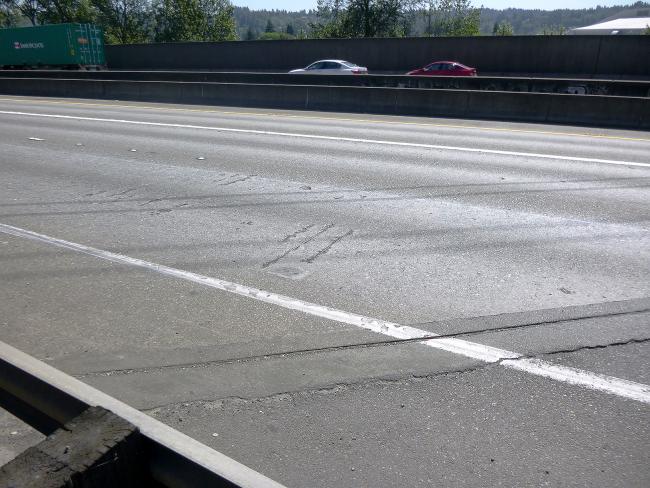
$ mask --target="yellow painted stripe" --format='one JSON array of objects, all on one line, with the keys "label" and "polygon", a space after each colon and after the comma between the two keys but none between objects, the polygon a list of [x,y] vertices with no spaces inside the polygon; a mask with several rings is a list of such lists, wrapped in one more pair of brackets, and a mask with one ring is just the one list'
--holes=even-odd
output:
[{"label": "yellow painted stripe", "polygon": [[55,100],[8,98],[0,98],[0,101],[5,101],[44,104],[115,108],[127,108],[176,112],[215,113],[213,114],[228,115],[287,118],[314,120],[322,120],[348,122],[357,122],[377,124],[418,126],[423,127],[448,128],[470,130],[548,135],[600,139],[643,142],[650,142],[650,138],[644,138],[608,135],[589,133],[554,131],[500,127],[491,127],[460,124],[453,124],[391,120],[366,119],[358,118],[321,115],[317,116],[274,112],[252,112],[191,108],[187,107],[179,108],[137,104],[78,102],[67,100]]}]

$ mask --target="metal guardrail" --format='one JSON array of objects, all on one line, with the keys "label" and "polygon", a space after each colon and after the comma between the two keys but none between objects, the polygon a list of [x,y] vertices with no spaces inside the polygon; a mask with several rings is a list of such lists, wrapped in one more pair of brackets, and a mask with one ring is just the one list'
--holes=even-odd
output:
[{"label": "metal guardrail", "polygon": [[79,415],[91,406],[98,406],[110,411],[129,422],[138,428],[146,444],[151,475],[160,485],[172,488],[212,487],[261,488],[284,488],[280,484],[116,399],[0,341],[0,405],[38,430],[47,435]]},{"label": "metal guardrail", "polygon": [[518,77],[466,77],[379,75],[336,76],[328,75],[299,75],[284,73],[218,72],[196,71],[96,71],[30,70],[0,70],[0,78],[52,78],[137,81],[164,81],[261,84],[281,84],[285,85],[300,84],[338,86],[386,87],[392,88],[445,89],[517,92],[638,97],[650,97],[650,81],[622,80]]}]

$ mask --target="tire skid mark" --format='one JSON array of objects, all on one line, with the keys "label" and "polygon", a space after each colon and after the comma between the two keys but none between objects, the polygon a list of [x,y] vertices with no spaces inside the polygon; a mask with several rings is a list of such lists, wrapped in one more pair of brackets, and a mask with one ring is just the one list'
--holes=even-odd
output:
[{"label": "tire skid mark", "polygon": [[354,231],[349,229],[348,231],[341,235],[336,237],[327,244],[327,245],[310,256],[301,261],[307,263],[312,263],[321,256],[325,254],[335,245],[346,237],[351,236]]},{"label": "tire skid mark", "polygon": [[166,197],[161,197],[159,198],[155,198],[139,204],[141,206],[149,205],[149,204],[165,200],[168,198]]},{"label": "tire skid mark", "polygon": [[111,195],[108,196],[112,197],[116,197],[119,196],[126,195],[135,191],[139,189],[141,187],[137,187],[135,188],[131,188]]},{"label": "tire skid mark", "polygon": [[[243,177],[238,179],[232,180],[228,182],[221,185],[219,186],[226,186],[237,183],[245,181],[257,176],[258,175],[247,175]],[[238,176],[240,175],[236,175],[234,176]]]},{"label": "tire skid mark", "polygon": [[322,229],[317,232],[313,235],[305,239],[299,243],[293,246],[278,256],[262,264],[262,268],[264,269],[276,263],[291,253],[299,249],[320,235],[326,232],[334,226],[333,222],[328,224],[324,225]]},{"label": "tire skid mark", "polygon": [[307,224],[309,225],[303,227],[299,229],[293,233],[286,236],[282,239],[280,241],[281,243],[285,243],[297,237],[301,234],[306,232],[310,229],[316,225],[314,224]]}]

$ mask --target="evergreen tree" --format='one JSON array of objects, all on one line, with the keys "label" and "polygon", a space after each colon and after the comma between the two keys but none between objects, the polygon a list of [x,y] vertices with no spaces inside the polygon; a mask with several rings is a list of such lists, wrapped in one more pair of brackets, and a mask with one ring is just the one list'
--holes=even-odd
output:
[{"label": "evergreen tree", "polygon": [[409,7],[413,4],[413,0],[318,0],[318,11],[319,23],[311,25],[316,37],[396,37],[404,35],[404,18]]},{"label": "evergreen tree", "polygon": [[237,39],[236,26],[234,16],[234,7],[229,0],[199,0],[199,4],[203,17],[202,33],[203,31],[203,40],[210,41],[228,41]]},{"label": "evergreen tree", "polygon": [[0,4],[0,28],[7,27],[14,27],[17,23],[20,17],[20,12],[12,5],[9,2],[3,1]]},{"label": "evergreen tree", "polygon": [[264,32],[259,36],[259,40],[290,40],[295,39],[295,36],[290,35],[284,32]]},{"label": "evergreen tree", "polygon": [[107,43],[120,44],[146,42],[148,35],[148,21],[151,14],[149,10],[149,4],[147,0],[93,0],[93,3],[98,12],[98,21],[103,26]]},{"label": "evergreen tree", "polygon": [[272,19],[268,19],[265,29],[266,34],[267,33],[270,33],[275,32],[275,28],[271,20]]},{"label": "evergreen tree", "polygon": [[473,7],[471,0],[436,0],[432,2],[430,0],[428,4],[432,9],[429,15],[432,15],[432,24],[430,28],[430,35],[443,36],[474,36],[480,34],[480,9]]},{"label": "evergreen tree", "polygon": [[567,29],[564,26],[560,25],[553,25],[551,26],[543,26],[539,34],[542,35],[550,36],[555,35],[564,35],[567,33]]},{"label": "evergreen tree", "polygon": [[96,10],[89,0],[37,0],[38,10],[36,14],[37,23],[44,24],[73,23],[94,23],[97,19]]},{"label": "evergreen tree", "polygon": [[236,32],[232,6],[228,0],[161,0],[156,8],[155,15],[156,25],[154,38],[156,42],[203,41],[219,41],[236,39]]},{"label": "evergreen tree", "polygon": [[514,35],[513,27],[509,22],[505,21],[500,22],[495,24],[493,30],[493,35],[498,36],[510,36]]},{"label": "evergreen tree", "polygon": [[22,15],[34,26],[38,24],[38,15],[42,8],[38,0],[0,0],[0,11],[5,13],[5,22],[18,22],[18,16]]}]

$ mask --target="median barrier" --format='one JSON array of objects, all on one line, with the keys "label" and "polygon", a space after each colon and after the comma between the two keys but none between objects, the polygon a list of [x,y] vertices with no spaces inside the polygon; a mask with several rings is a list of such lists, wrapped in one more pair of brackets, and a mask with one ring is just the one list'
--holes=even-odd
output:
[{"label": "median barrier", "polygon": [[455,90],[451,91],[447,90],[415,90],[393,89],[396,94],[396,100],[395,113],[398,114],[403,111],[409,115],[430,116],[433,114],[444,117],[467,117],[466,113],[472,113],[468,109],[468,101],[469,91]]},{"label": "median barrier", "polygon": [[342,86],[177,82],[145,81],[14,78],[0,78],[0,93],[8,95],[26,95],[162,102],[269,108],[298,109],[385,114],[471,118],[593,125],[628,128],[648,128],[650,114],[650,99],[646,98],[487,91],[385,88]]},{"label": "median barrier", "polygon": [[[468,91],[467,111],[478,118],[489,118],[536,122],[554,122],[548,119],[548,110],[549,98],[555,95],[532,93],[515,93],[492,91]],[[589,123],[588,120],[583,123]]]},{"label": "median barrier", "polygon": [[650,81],[550,78],[510,77],[464,77],[384,75],[343,76],[321,75],[294,75],[286,73],[207,72],[169,71],[102,71],[98,72],[78,71],[25,70],[7,71],[0,71],[0,78],[49,78],[145,81],[211,82],[222,83],[318,85],[449,89],[508,91],[550,93],[570,93],[575,88],[587,94],[622,96],[650,96]]},{"label": "median barrier", "polygon": [[634,127],[646,130],[650,124],[650,99],[645,98],[623,97],[578,96],[566,95],[557,95],[549,99],[547,118],[557,123],[572,124],[587,123],[602,126],[616,125],[613,121],[625,120],[629,127]]}]

